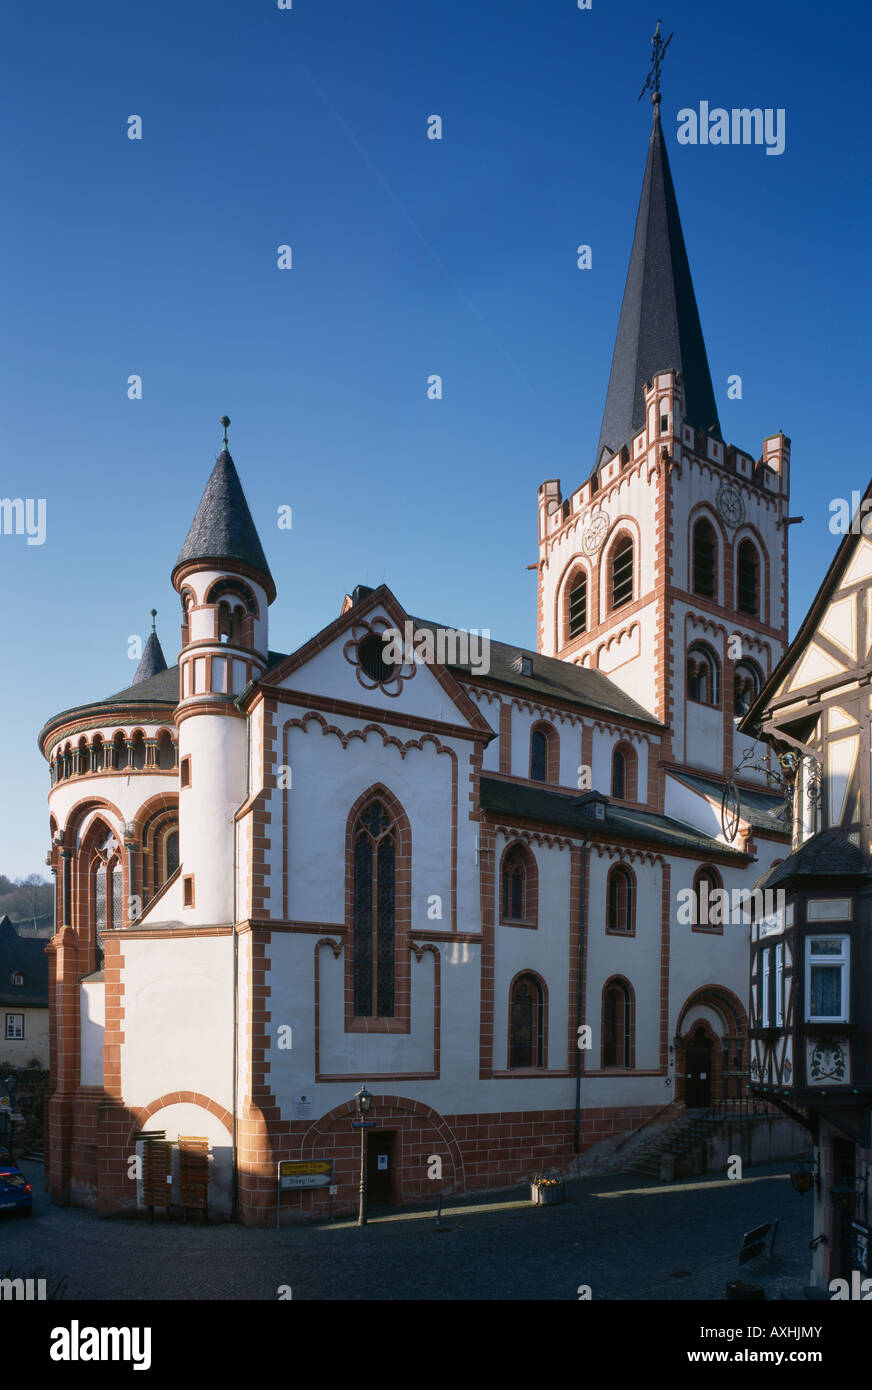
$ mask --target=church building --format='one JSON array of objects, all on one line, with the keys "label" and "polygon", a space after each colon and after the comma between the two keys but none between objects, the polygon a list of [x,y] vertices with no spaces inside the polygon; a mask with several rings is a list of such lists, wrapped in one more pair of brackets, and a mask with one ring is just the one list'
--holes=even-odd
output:
[{"label": "church building", "polygon": [[[155,631],[128,688],[52,716],[39,736],[50,771],[51,866],[56,879],[56,931],[49,945],[52,1073],[47,1151],[51,1199],[117,1214],[145,1203],[132,1158],[148,1133],[208,1142],[210,1215],[262,1226],[327,1212],[327,1187],[276,1192],[279,1162],[329,1163],[337,1213],[355,1207],[360,1141],[354,1097],[364,1082],[372,1097],[368,1134],[370,1200],[395,1204],[511,1184],[550,1166],[565,1171],[643,1126],[738,1093],[748,1064],[748,922],[721,907],[791,851],[772,751],[736,731],[786,650],[790,443],[778,432],[750,453],[723,440],[655,91],[652,129],[600,437],[583,479],[565,496],[557,478],[538,488],[538,649],[492,640],[478,661],[464,635],[414,615],[387,585],[337,593],[338,617],[292,653],[274,650],[276,588],[226,438],[170,576],[182,614],[178,661],[168,668]],[[410,630],[428,651],[392,650],[393,634]]]}]

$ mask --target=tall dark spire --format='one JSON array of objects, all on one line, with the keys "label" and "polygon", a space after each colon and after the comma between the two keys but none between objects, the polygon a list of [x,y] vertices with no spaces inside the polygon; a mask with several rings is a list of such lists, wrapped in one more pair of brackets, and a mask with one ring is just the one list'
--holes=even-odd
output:
[{"label": "tall dark spire", "polygon": [[660,94],[656,84],[652,93],[653,121],[629,267],[615,344],[595,468],[606,454],[617,453],[645,423],[643,386],[658,372],[672,369],[681,374],[684,390],[685,415],[687,422],[720,437],[720,425],[700,321],[659,114]]},{"label": "tall dark spire", "polygon": [[193,560],[214,560],[219,567],[224,562],[238,562],[264,577],[270,601],[275,597],[275,585],[233,461],[226,446],[226,427],[231,422],[222,416],[225,432],[222,450],[218,457],[173,570]]},{"label": "tall dark spire", "polygon": [[152,609],[152,630],[147,640],[142,656],[131,684],[136,685],[166,670],[167,665],[155,628],[156,610]]}]

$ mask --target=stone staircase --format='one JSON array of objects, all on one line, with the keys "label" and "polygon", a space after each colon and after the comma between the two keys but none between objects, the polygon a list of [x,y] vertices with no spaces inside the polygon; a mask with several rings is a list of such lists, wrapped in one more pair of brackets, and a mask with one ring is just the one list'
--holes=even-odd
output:
[{"label": "stone staircase", "polygon": [[648,1178],[657,1182],[670,1180],[670,1176],[664,1177],[664,1171],[677,1175],[683,1159],[690,1160],[695,1149],[701,1148],[712,1135],[727,1122],[724,1116],[709,1109],[699,1109],[687,1111],[667,1129],[661,1132],[639,1146],[625,1165],[624,1171]]}]

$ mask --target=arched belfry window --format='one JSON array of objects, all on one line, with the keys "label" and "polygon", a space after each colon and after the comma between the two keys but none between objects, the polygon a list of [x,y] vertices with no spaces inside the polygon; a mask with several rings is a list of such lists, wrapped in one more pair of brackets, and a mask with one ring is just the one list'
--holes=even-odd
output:
[{"label": "arched belfry window", "polygon": [[582,635],[587,629],[588,623],[587,600],[587,576],[583,571],[576,575],[569,588],[567,602],[567,635],[570,640]]},{"label": "arched belfry window", "polygon": [[545,1064],[545,1027],[544,990],[538,978],[529,972],[517,977],[511,988],[509,1030],[509,1068],[542,1068]]},{"label": "arched belfry window", "polygon": [[698,703],[711,706],[720,706],[720,669],[718,660],[714,652],[704,643],[695,643],[688,649],[686,669],[687,698]]},{"label": "arched belfry window", "polygon": [[740,612],[759,617],[760,602],[759,583],[759,557],[755,545],[748,539],[744,539],[739,544],[737,556],[737,606]]},{"label": "arched belfry window", "polygon": [[633,598],[633,583],[634,549],[632,538],[625,536],[617,542],[610,558],[609,593],[611,610],[615,610],[631,602]]},{"label": "arched belfry window", "polygon": [[707,519],[703,518],[696,522],[693,531],[693,593],[711,599],[716,597],[717,542],[713,526]]},{"label": "arched belfry window", "polygon": [[395,869],[397,851],[397,827],[382,801],[374,798],[358,817],[354,828],[353,857],[354,887],[353,907],[354,985],[354,1012],[356,1016],[387,1018],[393,1017],[395,1004]]},{"label": "arched belfry window", "polygon": [[762,687],[762,678],[758,667],[751,661],[745,660],[738,663],[734,669],[734,715],[743,715],[748,712],[759,694]]}]

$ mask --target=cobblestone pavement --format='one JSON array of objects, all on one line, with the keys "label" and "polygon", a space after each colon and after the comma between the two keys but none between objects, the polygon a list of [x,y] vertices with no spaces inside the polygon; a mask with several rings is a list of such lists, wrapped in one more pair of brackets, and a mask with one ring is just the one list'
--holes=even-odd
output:
[{"label": "cobblestone pavement", "polygon": [[[41,1165],[23,1162],[35,1193],[34,1217],[4,1221],[0,1234],[0,1268],[67,1279],[66,1300],[143,1299],[276,1300],[280,1285],[291,1286],[293,1300],[577,1300],[578,1285],[589,1285],[593,1300],[723,1300],[726,1282],[739,1278],[764,1285],[767,1298],[800,1298],[811,1268],[811,1201],[792,1190],[784,1162],[748,1169],[740,1182],[707,1176],[684,1183],[652,1187],[624,1173],[569,1181],[567,1203],[552,1207],[533,1207],[526,1188],[454,1200],[443,1212],[443,1230],[436,1230],[434,1209],[393,1209],[375,1214],[363,1231],[348,1221],[253,1231],[228,1223],[205,1226],[165,1220],[102,1220],[90,1211],[52,1206],[44,1195]],[[777,1218],[780,1224],[774,1254],[740,1267],[736,1260],[744,1231]]]}]

